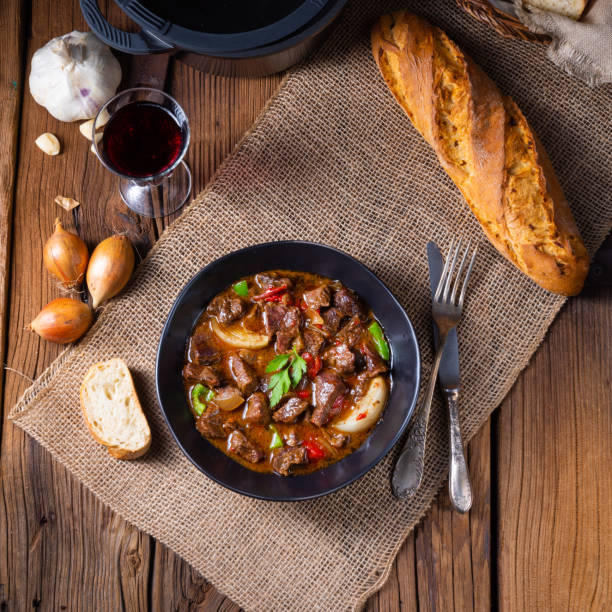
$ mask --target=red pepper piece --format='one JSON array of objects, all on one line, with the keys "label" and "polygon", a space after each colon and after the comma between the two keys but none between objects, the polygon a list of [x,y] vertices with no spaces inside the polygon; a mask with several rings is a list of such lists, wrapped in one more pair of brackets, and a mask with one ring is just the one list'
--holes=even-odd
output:
[{"label": "red pepper piece", "polygon": [[313,362],[313,358],[311,354],[310,353],[306,351],[307,352],[303,352],[301,356],[305,360],[307,364],[311,364]]},{"label": "red pepper piece", "polygon": [[313,358],[308,352],[309,358],[307,359],[304,354],[303,357],[307,364],[307,374],[310,379],[314,379],[319,372],[322,368],[322,359],[318,356]]},{"label": "red pepper piece", "polygon": [[308,438],[303,442],[303,446],[306,448],[309,461],[314,462],[318,461],[326,457],[326,452],[324,448],[318,443],[316,439],[312,438]]},{"label": "red pepper piece", "polygon": [[274,295],[264,298],[265,303],[266,302],[281,302],[283,297],[282,295],[276,294],[278,295]]},{"label": "red pepper piece", "polygon": [[296,395],[301,399],[310,399],[311,397],[311,391],[309,390],[297,390]]},{"label": "red pepper piece", "polygon": [[367,417],[367,411],[361,413],[359,413],[356,418],[357,422],[359,420],[361,420]]},{"label": "red pepper piece", "polygon": [[288,286],[287,284],[276,287],[271,287],[265,291],[261,294],[252,297],[255,300],[266,299],[272,296],[278,295],[283,293],[287,290]]}]

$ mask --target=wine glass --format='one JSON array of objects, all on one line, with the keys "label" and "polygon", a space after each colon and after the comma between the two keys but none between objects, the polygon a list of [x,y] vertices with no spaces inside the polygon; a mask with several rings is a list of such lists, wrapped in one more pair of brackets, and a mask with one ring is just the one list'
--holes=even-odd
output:
[{"label": "wine glass", "polygon": [[138,214],[149,217],[162,217],[173,213],[184,205],[191,191],[192,181],[189,168],[183,160],[190,140],[190,131],[187,116],[179,104],[169,95],[157,89],[141,87],[122,91],[109,100],[99,109],[93,123],[93,149],[104,166],[119,176],[119,192],[126,205]]}]

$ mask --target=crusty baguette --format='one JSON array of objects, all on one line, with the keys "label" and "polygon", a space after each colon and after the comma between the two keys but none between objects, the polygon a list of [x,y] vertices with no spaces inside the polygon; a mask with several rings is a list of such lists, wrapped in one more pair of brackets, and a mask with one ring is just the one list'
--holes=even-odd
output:
[{"label": "crusty baguette", "polygon": [[132,378],[126,363],[121,359],[116,358],[92,365],[86,374],[81,385],[80,396],[85,423],[94,439],[105,446],[111,455],[119,459],[134,459],[145,454],[151,444],[151,432],[135,390]]},{"label": "crusty baguette", "polygon": [[372,32],[372,51],[384,80],[414,125],[435,151],[441,164],[457,185],[493,245],[522,271],[547,290],[564,295],[580,293],[588,270],[588,256],[565,198],[544,149],[511,98],[503,95],[485,73],[450,40],[444,32],[421,18],[403,11],[380,17]]}]

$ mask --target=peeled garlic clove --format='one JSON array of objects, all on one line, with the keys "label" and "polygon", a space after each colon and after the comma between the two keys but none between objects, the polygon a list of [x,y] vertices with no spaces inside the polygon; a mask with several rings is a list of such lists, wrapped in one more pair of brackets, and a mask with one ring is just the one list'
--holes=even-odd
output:
[{"label": "peeled garlic clove", "polygon": [[70,298],[57,298],[46,305],[32,322],[27,329],[36,333],[45,340],[63,344],[75,341],[85,333],[93,321],[93,314],[90,308],[83,302]]},{"label": "peeled garlic clove", "polygon": [[102,138],[102,133],[99,133],[95,135],[95,144],[92,141],[92,144],[90,148],[91,152],[96,153],[96,150],[95,145],[96,144],[98,144]]},{"label": "peeled garlic clove", "polygon": [[50,133],[44,133],[38,137],[35,141],[35,143],[45,154],[53,156],[60,154],[61,148],[60,143],[58,139],[54,134]]},{"label": "peeled garlic clove", "polygon": [[69,211],[81,205],[80,203],[74,199],[58,195],[54,200],[55,203],[63,208],[67,211]]},{"label": "peeled garlic clove", "polygon": [[79,129],[82,135],[91,141],[93,132],[94,119],[91,119],[79,125]]},{"label": "peeled garlic clove", "polygon": [[80,237],[65,230],[59,219],[55,219],[55,231],[45,244],[43,251],[44,264],[48,271],[59,279],[64,287],[73,288],[81,282],[86,272],[89,255],[87,247]]},{"label": "peeled garlic clove", "polygon": [[96,122],[96,130],[100,129],[100,128],[104,127],[109,120],[110,119],[110,115],[107,109],[106,108],[101,112],[100,112]]},{"label": "peeled garlic clove", "polygon": [[114,235],[100,242],[92,253],[86,275],[87,286],[92,297],[92,305],[95,310],[101,303],[115,296],[122,290],[129,280],[133,271],[135,263],[134,251],[130,241],[126,236]]}]

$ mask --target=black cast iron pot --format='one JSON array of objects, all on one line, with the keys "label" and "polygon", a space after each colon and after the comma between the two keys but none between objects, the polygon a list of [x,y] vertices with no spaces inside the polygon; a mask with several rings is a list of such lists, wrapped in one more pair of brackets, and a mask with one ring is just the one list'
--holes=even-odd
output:
[{"label": "black cast iron pot", "polygon": [[258,76],[284,70],[302,59],[316,47],[330,31],[347,0],[219,0],[199,3],[188,0],[115,0],[121,9],[143,29],[137,33],[129,33],[110,25],[100,11],[97,0],[79,0],[85,20],[98,37],[114,49],[133,54],[172,52],[181,60],[201,70],[232,76]]}]

